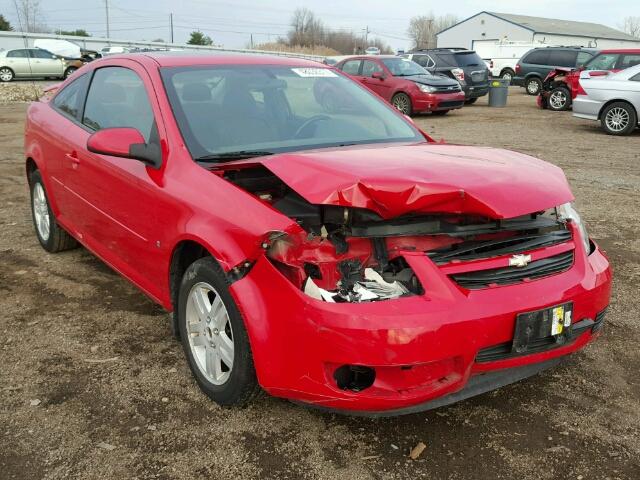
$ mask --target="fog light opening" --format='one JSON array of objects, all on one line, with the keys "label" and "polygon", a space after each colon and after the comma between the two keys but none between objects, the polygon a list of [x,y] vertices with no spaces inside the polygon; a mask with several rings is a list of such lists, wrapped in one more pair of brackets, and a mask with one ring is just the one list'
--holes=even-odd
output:
[{"label": "fog light opening", "polygon": [[333,376],[336,381],[338,388],[345,390],[350,390],[354,392],[359,392],[371,386],[375,380],[375,370],[369,367],[353,365],[343,365],[335,370]]}]

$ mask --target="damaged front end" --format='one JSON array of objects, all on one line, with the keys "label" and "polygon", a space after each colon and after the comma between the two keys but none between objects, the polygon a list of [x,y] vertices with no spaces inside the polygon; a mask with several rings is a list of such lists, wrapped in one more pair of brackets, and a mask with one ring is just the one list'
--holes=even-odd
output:
[{"label": "damaged front end", "polygon": [[[464,272],[456,269],[461,263],[505,255],[517,255],[524,252],[569,242],[573,236],[556,209],[549,209],[510,219],[497,219],[477,214],[408,212],[389,219],[367,208],[310,203],[262,164],[223,168],[224,178],[296,222],[286,231],[269,232],[261,243],[261,249],[272,264],[297,288],[316,300],[334,303],[357,303],[389,301],[422,294],[425,288],[407,260],[412,255],[427,256],[433,263],[453,268],[451,278],[463,288],[472,289],[524,281],[526,276],[517,277],[513,272],[476,271]],[[570,267],[573,261],[573,252],[569,252],[556,263],[549,261],[527,271],[526,280],[559,272]]]},{"label": "damaged front end", "polygon": [[572,97],[570,81],[568,79],[574,70],[567,68],[559,68],[552,69],[543,81],[541,90],[537,98],[537,106],[543,109],[550,109],[556,111],[565,110],[571,105]]}]

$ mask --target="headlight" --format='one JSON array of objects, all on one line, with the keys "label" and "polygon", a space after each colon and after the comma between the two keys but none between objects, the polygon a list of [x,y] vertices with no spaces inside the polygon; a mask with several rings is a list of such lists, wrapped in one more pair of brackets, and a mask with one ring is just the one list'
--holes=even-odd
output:
[{"label": "headlight", "polygon": [[419,84],[417,84],[419,89],[423,92],[426,93],[432,93],[436,91],[436,88],[429,85]]},{"label": "headlight", "polygon": [[560,220],[569,220],[575,223],[579,230],[587,255],[589,255],[590,251],[590,246],[589,237],[587,232],[586,227],[577,211],[576,211],[571,203],[567,203],[556,207],[556,211],[557,215]]}]

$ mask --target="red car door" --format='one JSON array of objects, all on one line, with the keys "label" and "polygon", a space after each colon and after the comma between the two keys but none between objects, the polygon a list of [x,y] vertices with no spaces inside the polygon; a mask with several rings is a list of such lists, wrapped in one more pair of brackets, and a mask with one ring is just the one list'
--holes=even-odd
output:
[{"label": "red car door", "polygon": [[[163,190],[162,172],[137,160],[93,153],[87,150],[85,140],[82,148],[65,157],[71,172],[65,177],[69,189],[73,190],[81,202],[82,218],[79,222],[84,243],[122,273],[137,283],[153,296],[160,298],[162,282],[156,281],[167,276],[166,266],[158,262],[158,249],[162,247],[162,241],[174,228],[170,222],[163,223],[163,218],[172,218],[171,205]],[[135,62],[119,62],[119,66],[108,66],[96,69],[86,96],[82,122],[87,128],[86,138],[93,132],[104,128],[129,127],[138,129],[148,143],[160,143],[160,133],[164,131],[152,84],[145,70]]]},{"label": "red car door", "polygon": [[361,73],[362,83],[368,87],[371,90],[383,98],[387,101],[391,101],[392,88],[391,88],[394,78],[389,72],[385,72],[384,68],[377,61],[369,60],[364,60],[362,66]]},{"label": "red car door", "polygon": [[58,220],[73,232],[77,231],[83,218],[83,206],[75,194],[66,184],[68,175],[77,165],[69,160],[85,147],[88,136],[86,131],[81,125],[79,116],[91,75],[87,73],[79,76],[57,93],[50,104],[54,112],[38,115],[41,123],[39,131],[43,138],[43,149],[46,153],[47,163],[47,175],[49,182],[50,193],[56,204]]}]

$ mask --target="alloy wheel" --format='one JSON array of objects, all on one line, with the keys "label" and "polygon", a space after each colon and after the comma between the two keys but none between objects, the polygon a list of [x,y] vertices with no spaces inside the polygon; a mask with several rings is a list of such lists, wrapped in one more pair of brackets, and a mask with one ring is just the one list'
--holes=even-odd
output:
[{"label": "alloy wheel", "polygon": [[512,74],[510,72],[506,72],[502,74],[502,79],[511,81],[512,79]]},{"label": "alloy wheel", "polygon": [[560,90],[554,92],[550,95],[549,100],[549,104],[555,109],[563,109],[566,104],[567,100],[567,96],[565,92],[560,89]]},{"label": "alloy wheel", "polygon": [[3,68],[1,69],[0,70],[0,80],[4,82],[8,82],[12,80],[13,78],[13,72],[8,68]]},{"label": "alloy wheel", "polygon": [[36,226],[38,233],[45,243],[49,238],[50,232],[50,217],[48,204],[44,190],[41,184],[37,183],[34,187],[33,192],[33,209]]},{"label": "alloy wheel", "polygon": [[399,95],[393,98],[393,106],[401,112],[407,116],[410,112],[410,102],[409,98],[404,95]]},{"label": "alloy wheel", "polygon": [[629,125],[630,117],[628,112],[623,108],[619,107],[615,107],[608,111],[606,115],[605,120],[607,126],[611,131],[618,132],[623,131]]},{"label": "alloy wheel", "polygon": [[219,293],[209,283],[201,282],[194,285],[189,292],[186,308],[186,323],[190,348],[199,370],[208,381],[215,385],[222,385],[228,380],[233,367],[234,357],[234,337],[228,312]]}]

